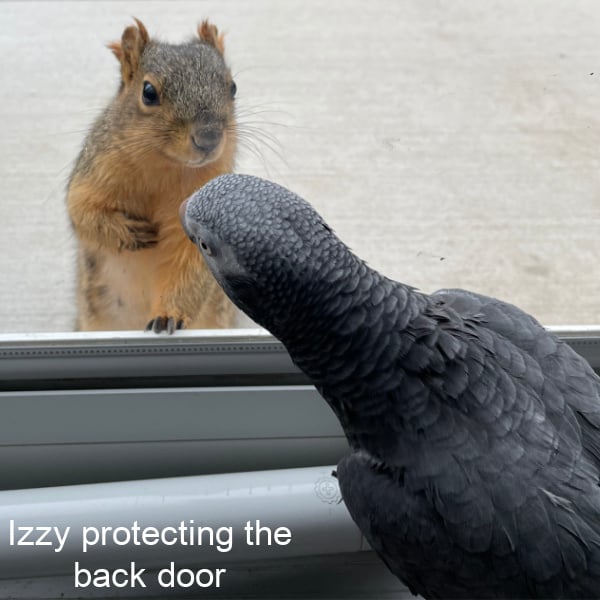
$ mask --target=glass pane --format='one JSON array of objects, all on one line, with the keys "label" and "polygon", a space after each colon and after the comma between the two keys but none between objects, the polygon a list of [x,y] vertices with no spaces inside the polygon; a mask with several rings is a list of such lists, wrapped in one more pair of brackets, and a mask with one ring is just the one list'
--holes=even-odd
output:
[{"label": "glass pane", "polygon": [[[378,270],[428,292],[444,287],[461,287],[504,298],[528,310],[546,325],[600,323],[598,144],[600,90],[595,62],[597,39],[593,3],[573,12],[550,6],[533,18],[528,4],[513,2],[500,15],[484,6],[453,7],[442,19],[436,3],[387,3],[383,12],[380,5],[304,3],[284,8],[265,1],[250,5],[235,1],[220,7],[214,21],[226,33],[226,54],[235,75],[240,136],[237,170],[274,179],[311,200],[343,240]],[[65,187],[90,125],[117,92],[120,66],[104,44],[117,39],[130,22],[130,4],[60,3],[0,3],[1,84],[4,91],[1,105],[0,180],[2,231],[0,238],[0,303],[4,309],[3,332],[68,331],[75,325],[75,244],[65,206]],[[151,34],[179,42],[194,32],[199,16],[197,2],[180,2],[176,13],[166,18],[162,3],[135,7]]]}]

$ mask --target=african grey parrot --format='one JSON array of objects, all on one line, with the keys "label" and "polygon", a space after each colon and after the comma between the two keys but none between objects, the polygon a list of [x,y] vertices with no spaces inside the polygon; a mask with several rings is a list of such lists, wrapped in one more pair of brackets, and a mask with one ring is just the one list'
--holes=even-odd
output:
[{"label": "african grey parrot", "polygon": [[276,184],[245,175],[223,175],[211,181],[181,206],[181,218],[188,236],[197,244],[215,277],[234,303],[283,342],[294,362],[306,373],[337,415],[353,453],[340,461],[337,471],[343,498],[351,515],[376,552],[413,593],[429,598],[600,598],[600,380],[584,360],[522,310],[500,300],[461,290],[444,290],[428,295],[382,276],[353,254],[306,201]]}]

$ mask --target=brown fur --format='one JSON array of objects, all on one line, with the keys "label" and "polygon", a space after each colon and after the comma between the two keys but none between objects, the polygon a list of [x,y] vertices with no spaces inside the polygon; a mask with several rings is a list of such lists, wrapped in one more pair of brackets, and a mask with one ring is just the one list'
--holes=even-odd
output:
[{"label": "brown fur", "polygon": [[217,27],[209,23],[209,21],[205,19],[198,27],[198,34],[200,39],[208,43],[217,49],[222,54],[224,54],[224,35],[219,33]]},{"label": "brown fur", "polygon": [[[178,46],[162,44],[150,38],[144,25],[136,19],[137,26],[126,27],[120,41],[108,45],[121,64],[121,89],[90,131],[70,179],[67,195],[67,207],[79,244],[78,273],[78,328],[82,330],[141,329],[152,321],[171,319],[182,326],[197,328],[229,327],[233,324],[234,308],[215,282],[194,245],[187,239],[179,222],[178,207],[184,199],[215,176],[233,171],[236,140],[233,100],[229,95],[231,75],[222,58],[224,50],[223,39],[215,26],[205,20],[198,28],[199,40]],[[222,138],[216,149],[208,154],[190,142],[192,134],[202,141],[204,131],[222,129]],[[160,106],[146,106],[142,100],[142,89],[145,81],[151,82],[160,94]],[[211,73],[201,74],[194,62],[195,50],[210,53]],[[178,92],[176,104],[170,101],[169,86],[182,79],[194,87]],[[219,89],[205,89],[215,78],[221,82]],[[204,108],[201,114],[192,111]],[[183,69],[183,78],[177,74]]]}]

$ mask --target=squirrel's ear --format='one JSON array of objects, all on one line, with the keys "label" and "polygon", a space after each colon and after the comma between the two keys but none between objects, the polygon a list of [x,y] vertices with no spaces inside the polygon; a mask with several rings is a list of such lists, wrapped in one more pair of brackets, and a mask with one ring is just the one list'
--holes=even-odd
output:
[{"label": "squirrel's ear", "polygon": [[218,28],[205,19],[198,26],[198,33],[200,40],[201,40],[211,45],[223,55],[224,53],[224,34],[219,34]]},{"label": "squirrel's ear", "polygon": [[121,64],[121,70],[123,82],[128,83],[133,77],[139,65],[139,60],[144,48],[149,40],[149,35],[145,27],[141,21],[134,17],[137,26],[128,26],[123,32],[121,40],[107,45],[113,52]]}]

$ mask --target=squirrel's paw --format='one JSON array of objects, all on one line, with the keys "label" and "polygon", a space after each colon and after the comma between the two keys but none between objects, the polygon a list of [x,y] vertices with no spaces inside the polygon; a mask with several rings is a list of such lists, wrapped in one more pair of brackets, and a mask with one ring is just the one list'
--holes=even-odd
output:
[{"label": "squirrel's paw", "polygon": [[137,250],[149,248],[156,246],[158,242],[158,229],[157,225],[142,217],[123,212],[124,213],[120,213],[124,228],[124,236],[120,239],[119,250]]},{"label": "squirrel's paw", "polygon": [[169,335],[173,334],[175,330],[179,330],[184,328],[184,319],[177,319],[173,317],[162,316],[158,316],[149,321],[145,329],[147,331],[152,331],[157,334],[165,331]]}]

